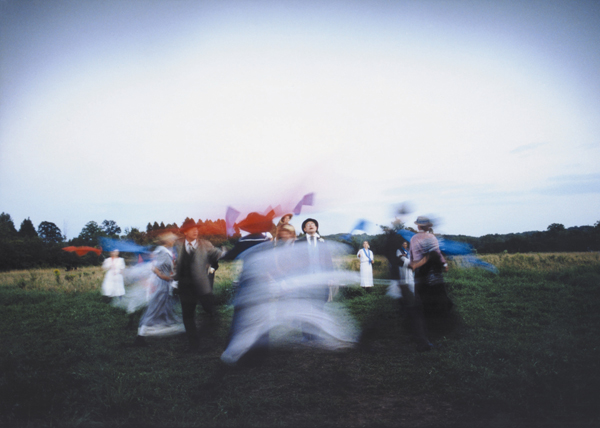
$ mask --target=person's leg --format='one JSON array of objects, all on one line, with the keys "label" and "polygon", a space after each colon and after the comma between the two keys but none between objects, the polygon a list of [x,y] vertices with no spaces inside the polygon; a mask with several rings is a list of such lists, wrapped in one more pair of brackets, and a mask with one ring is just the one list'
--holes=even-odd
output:
[{"label": "person's leg", "polygon": [[424,321],[422,304],[418,292],[418,288],[415,289],[415,293],[412,292],[407,284],[401,284],[400,288],[402,292],[402,301],[404,309],[406,312],[409,329],[414,340],[417,344],[417,348],[420,350],[425,350],[431,348],[432,346],[426,335],[425,323]]},{"label": "person's leg", "polygon": [[211,316],[215,316],[215,310],[214,297],[213,293],[209,293],[201,296],[198,299],[201,305],[205,312]]},{"label": "person's leg", "polygon": [[183,321],[187,337],[191,348],[197,348],[199,345],[199,343],[195,321],[195,312],[197,304],[195,300],[191,299],[181,299],[182,313]]}]

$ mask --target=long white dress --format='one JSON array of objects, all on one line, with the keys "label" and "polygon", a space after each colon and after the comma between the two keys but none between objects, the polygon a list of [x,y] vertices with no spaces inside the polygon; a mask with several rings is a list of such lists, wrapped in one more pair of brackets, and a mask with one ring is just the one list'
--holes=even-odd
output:
[{"label": "long white dress", "polygon": [[373,251],[363,248],[356,254],[360,261],[360,267],[361,287],[374,287],[373,280],[372,261],[374,261]]},{"label": "long white dress", "polygon": [[412,270],[408,267],[410,263],[410,257],[408,252],[398,249],[396,254],[399,259],[402,266],[399,266],[399,283],[408,285],[410,290],[414,293],[414,274]]},{"label": "long white dress", "polygon": [[123,274],[125,267],[125,263],[123,258],[114,258],[110,257],[104,260],[102,267],[106,272],[102,285],[102,294],[106,296],[113,297],[123,296],[125,292]]}]

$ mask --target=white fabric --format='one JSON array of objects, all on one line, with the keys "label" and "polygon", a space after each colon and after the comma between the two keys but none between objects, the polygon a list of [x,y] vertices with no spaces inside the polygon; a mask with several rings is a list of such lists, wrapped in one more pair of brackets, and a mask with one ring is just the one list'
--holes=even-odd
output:
[{"label": "white fabric", "polygon": [[365,254],[365,249],[361,248],[357,254],[358,259],[359,257],[360,264],[361,287],[373,287],[373,276],[372,265],[369,259],[374,260],[373,256],[373,252],[370,250],[366,250],[369,257]]},{"label": "white fabric", "polygon": [[114,258],[110,257],[104,260],[102,267],[106,272],[102,285],[102,294],[106,296],[113,297],[123,296],[125,293],[123,274],[125,267],[125,263],[123,258]]}]

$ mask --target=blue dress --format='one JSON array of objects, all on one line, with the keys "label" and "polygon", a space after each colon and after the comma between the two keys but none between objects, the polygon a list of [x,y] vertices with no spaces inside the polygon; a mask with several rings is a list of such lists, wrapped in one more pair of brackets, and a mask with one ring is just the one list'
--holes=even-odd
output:
[{"label": "blue dress", "polygon": [[[153,272],[148,284],[148,293],[149,297],[148,306],[140,321],[138,332],[138,336],[161,336],[182,333],[185,331],[181,317],[175,311],[175,306],[176,300],[172,293],[171,282],[163,280]],[[152,262],[153,267],[157,268],[161,274],[171,276],[173,269],[173,257],[171,252],[163,246],[159,246],[152,254],[153,261]]]}]

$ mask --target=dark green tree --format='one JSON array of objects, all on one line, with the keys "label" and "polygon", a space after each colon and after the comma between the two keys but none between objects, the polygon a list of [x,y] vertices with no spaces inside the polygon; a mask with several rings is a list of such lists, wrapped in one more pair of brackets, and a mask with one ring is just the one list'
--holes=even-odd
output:
[{"label": "dark green tree", "polygon": [[104,220],[102,223],[102,229],[106,236],[107,236],[114,239],[118,237],[118,236],[121,232],[121,229],[114,220]]},{"label": "dark green tree", "polygon": [[23,237],[24,238],[34,238],[38,237],[38,234],[30,218],[27,218],[21,223],[20,228],[18,232],[19,236]]},{"label": "dark green tree", "polygon": [[17,233],[14,223],[9,214],[2,212],[0,215],[0,238],[7,239],[16,237]]},{"label": "dark green tree", "polygon": [[125,239],[132,241],[139,245],[146,245],[148,244],[147,233],[132,227],[133,228],[126,228],[125,231]]},{"label": "dark green tree", "polygon": [[564,231],[565,229],[564,225],[557,223],[552,223],[552,224],[548,226],[547,231],[550,232],[557,232]]},{"label": "dark green tree", "polygon": [[106,235],[101,227],[94,221],[89,221],[84,227],[80,233],[78,237],[78,242],[84,245],[95,246],[99,244],[99,237],[105,237]]},{"label": "dark green tree", "polygon": [[38,234],[41,239],[45,242],[49,244],[57,244],[63,242],[64,238],[60,230],[53,222],[42,221],[38,227]]}]

